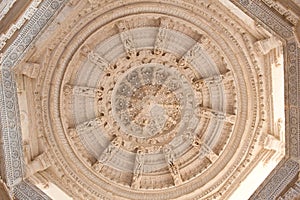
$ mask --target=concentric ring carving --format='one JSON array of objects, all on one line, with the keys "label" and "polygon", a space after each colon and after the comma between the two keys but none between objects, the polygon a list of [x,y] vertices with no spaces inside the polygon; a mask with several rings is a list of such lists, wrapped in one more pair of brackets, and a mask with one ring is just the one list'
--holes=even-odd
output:
[{"label": "concentric ring carving", "polygon": [[[107,24],[91,25],[85,31],[80,32],[72,31],[74,40],[70,39],[69,48],[58,45],[56,52],[51,57],[50,66],[58,61],[60,67],[54,70],[50,68],[44,82],[56,83],[50,93],[54,101],[48,102],[51,113],[55,116],[48,134],[50,143],[66,152],[67,161],[61,161],[63,167],[74,181],[79,178],[95,186],[88,189],[98,196],[107,192],[107,197],[113,199],[109,194],[114,192],[117,197],[128,198],[143,199],[146,192],[151,199],[158,197],[157,189],[162,199],[175,198],[189,194],[200,188],[204,191],[200,198],[210,193],[224,181],[229,179],[239,164],[245,152],[250,145],[251,123],[256,120],[252,113],[247,113],[248,107],[256,105],[256,96],[250,94],[256,93],[256,88],[242,71],[253,70],[246,59],[234,54],[240,44],[227,46],[221,37],[209,34],[211,28],[185,18],[183,9],[177,17],[152,13],[150,14],[121,17],[112,16]],[[241,150],[235,151],[233,147],[241,142]],[[231,33],[227,32],[223,36],[229,39]],[[45,83],[43,91],[50,91]],[[250,68],[239,68],[243,63]],[[225,168],[226,173],[216,175]],[[134,9],[128,8],[128,12],[135,13]],[[80,174],[73,173],[80,170]],[[253,102],[248,105],[248,100]],[[250,134],[244,135],[244,131]]]},{"label": "concentric ring carving", "polygon": [[[217,160],[225,146],[224,138],[230,138],[236,118],[234,106],[226,110],[224,93],[227,88],[228,92],[235,87],[233,74],[227,67],[221,73],[213,59],[208,57],[204,49],[208,39],[203,35],[199,34],[200,43],[187,35],[182,35],[178,31],[166,28],[171,21],[167,18],[158,18],[155,22],[159,27],[146,27],[133,28],[128,20],[115,23],[120,32],[99,43],[93,50],[88,43],[82,46],[79,54],[83,55],[84,63],[76,69],[75,73],[77,77],[73,82],[67,81],[64,87],[65,99],[73,99],[72,108],[68,111],[74,113],[75,127],[68,130],[73,130],[72,137],[77,137],[83,143],[82,147],[97,161],[91,164],[93,169],[100,175],[125,186],[128,185],[135,189],[157,189],[179,185],[194,177],[198,176],[209,166]],[[75,111],[85,104],[87,109],[90,101],[94,101],[94,116],[80,123],[82,116]],[[175,50],[179,48],[172,40],[168,42],[167,37],[178,37],[187,41],[185,49],[181,50],[183,54]],[[153,45],[152,50],[143,43],[138,41],[138,36],[144,32],[148,33]],[[111,49],[105,49],[109,44],[115,47],[116,53],[121,46],[125,51],[125,55],[111,56]],[[88,82],[80,83],[89,69],[92,74],[86,81],[94,80],[94,86],[90,87]],[[116,179],[111,174],[119,174],[127,180]],[[198,168],[195,172],[188,172],[193,165]],[[138,157],[139,152],[143,152],[142,160]],[[154,184],[146,184],[150,180],[154,181]],[[186,175],[180,174],[187,169]],[[223,132],[222,127],[226,127]],[[157,176],[158,172],[162,176]],[[136,159],[132,159],[135,155]]]}]

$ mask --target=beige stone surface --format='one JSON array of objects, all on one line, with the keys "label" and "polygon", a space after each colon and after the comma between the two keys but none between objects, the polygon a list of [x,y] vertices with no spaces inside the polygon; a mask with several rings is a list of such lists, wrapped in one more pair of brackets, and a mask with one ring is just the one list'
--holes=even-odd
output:
[{"label": "beige stone surface", "polygon": [[[296,9],[280,1],[265,0],[255,1],[200,0],[106,1],[70,1],[64,4],[58,1],[32,1],[17,22],[11,22],[12,30],[16,23],[22,27],[27,27],[22,18],[35,20],[35,12],[41,12],[40,17],[53,15],[26,50],[18,46],[23,54],[12,65],[6,56],[13,58],[8,40],[14,41],[14,32],[2,34],[3,59],[1,66],[4,88],[7,68],[12,74],[15,94],[13,98],[17,103],[21,154],[16,162],[21,162],[21,174],[17,175],[15,171],[8,175],[7,183],[17,199],[28,198],[31,189],[36,198],[48,199],[51,194],[56,198],[61,193],[74,199],[126,199],[130,200],[169,199],[235,199],[239,196],[244,195],[241,199],[251,199],[296,198],[300,192],[295,176],[298,169],[298,158],[292,148],[293,139],[286,135],[292,132],[293,120],[293,102],[288,103],[293,97],[287,94],[293,87],[288,76],[287,68],[294,60],[291,44],[299,35],[299,16]],[[266,177],[270,173],[283,173],[288,168],[289,182],[272,182],[272,176]],[[262,9],[272,9],[271,18],[266,22],[256,19],[266,12]],[[268,184],[280,185],[278,191],[263,193]],[[13,137],[11,133],[6,136],[5,128],[15,125],[3,123],[2,138]],[[15,144],[3,142],[4,153]],[[5,170],[9,165],[8,158],[2,156]],[[279,23],[278,28],[270,29],[268,23]],[[40,26],[37,21],[29,31],[33,32]],[[9,106],[9,100],[3,100],[3,109]],[[263,179],[254,179],[263,173],[267,173]],[[46,4],[48,9],[38,9]],[[246,188],[249,183],[256,186]],[[7,117],[1,114],[3,122]],[[8,15],[3,10],[2,15]],[[39,190],[45,190],[46,195]]]}]

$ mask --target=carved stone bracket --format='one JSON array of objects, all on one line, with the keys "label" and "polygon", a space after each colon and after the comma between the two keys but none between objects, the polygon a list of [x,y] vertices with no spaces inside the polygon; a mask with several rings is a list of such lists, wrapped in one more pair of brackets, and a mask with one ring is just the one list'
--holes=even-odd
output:
[{"label": "carved stone bracket", "polygon": [[263,148],[265,149],[266,154],[264,157],[263,161],[265,164],[269,162],[270,160],[274,160],[277,162],[279,162],[282,158],[284,154],[284,142],[282,141],[278,138],[272,135],[268,134],[266,134],[264,138]]},{"label": "carved stone bracket", "polygon": [[126,21],[120,21],[117,25],[118,28],[120,33],[120,37],[123,43],[126,53],[130,56],[136,55],[136,51],[135,46],[133,39],[133,37],[129,29],[128,25]]},{"label": "carved stone bracket", "polygon": [[51,162],[46,152],[44,152],[35,158],[35,159],[28,163],[27,168],[26,166],[26,171],[25,178],[27,178],[40,171],[46,170],[47,168],[51,166]]},{"label": "carved stone bracket", "polygon": [[209,118],[217,118],[219,120],[223,120],[229,123],[234,124],[236,119],[236,115],[232,114],[224,113],[220,111],[218,111],[208,108],[200,107],[199,110],[200,108],[199,114],[198,112],[199,117]]},{"label": "carved stone bracket", "polygon": [[91,49],[88,45],[85,45],[81,47],[80,51],[81,55],[82,55],[88,58],[89,61],[94,64],[102,71],[103,71],[107,69],[109,65],[108,61],[100,55]]},{"label": "carved stone bracket", "polygon": [[193,83],[196,87],[197,88],[201,88],[205,85],[203,84],[210,85],[218,85],[222,83],[230,81],[234,81],[233,73],[230,71],[227,72],[223,74],[218,75],[206,78],[200,79],[195,79],[194,78]]},{"label": "carved stone bracket", "polygon": [[255,42],[255,44],[254,44],[259,54],[260,53],[262,54],[265,55],[271,51],[271,50],[276,48],[282,45],[280,41],[275,37],[274,36],[272,37]]},{"label": "carved stone bracket", "polygon": [[92,119],[86,122],[84,122],[80,124],[76,125],[76,130],[78,135],[85,134],[83,133],[87,133],[91,130],[94,130],[96,127],[100,125],[100,123],[101,123],[99,118],[96,118]]},{"label": "carved stone bracket", "polygon": [[167,34],[167,30],[170,23],[170,21],[169,20],[165,18],[161,18],[160,21],[160,27],[157,34],[154,48],[154,52],[157,54],[161,54],[166,45],[167,38],[168,38]]},{"label": "carved stone bracket", "polygon": [[201,54],[201,47],[200,43],[197,42],[191,49],[184,54],[179,62],[179,64],[183,67],[185,67],[187,64],[192,62],[195,58]]},{"label": "carved stone bracket", "polygon": [[37,63],[25,62],[27,63],[25,63],[21,65],[17,68],[15,69],[15,73],[17,74],[21,74],[26,76],[26,77],[34,79],[38,77],[39,71],[41,67],[41,65]]},{"label": "carved stone bracket", "polygon": [[122,139],[120,137],[116,137],[116,138],[112,140],[112,141],[102,153],[98,160],[93,166],[94,169],[98,172],[100,172],[104,165],[111,160],[116,153],[118,153],[119,150],[122,144]]},{"label": "carved stone bracket", "polygon": [[215,162],[218,158],[219,156],[213,152],[211,148],[206,144],[203,142],[202,142],[200,138],[196,136],[193,141],[192,146],[198,149],[200,154],[199,155],[200,159],[201,158],[204,156],[208,158],[211,162]]},{"label": "carved stone bracket", "polygon": [[272,150],[279,151],[277,150],[283,149],[284,145],[284,143],[278,139],[273,136],[274,135],[267,134],[267,135],[264,142],[264,148],[268,150]]},{"label": "carved stone bracket", "polygon": [[182,182],[182,180],[179,168],[177,164],[175,162],[175,158],[174,153],[171,146],[169,145],[165,145],[163,149],[165,156],[166,161],[170,172],[173,178],[173,179],[175,186],[181,184]]},{"label": "carved stone bracket", "polygon": [[103,93],[101,92],[104,92],[100,89],[88,87],[82,86],[74,86],[67,84],[64,87],[64,94],[67,95],[71,94],[81,96],[83,96],[95,98],[101,98]]}]

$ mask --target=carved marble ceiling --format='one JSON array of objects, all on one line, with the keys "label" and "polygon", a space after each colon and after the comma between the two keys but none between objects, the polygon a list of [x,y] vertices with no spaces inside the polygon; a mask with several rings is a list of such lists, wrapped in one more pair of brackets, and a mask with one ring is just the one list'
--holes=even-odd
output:
[{"label": "carved marble ceiling", "polygon": [[[199,1],[181,0],[139,1],[135,0],[117,1],[80,1],[47,0],[32,2],[16,22],[2,34],[0,47],[3,51],[1,62],[1,134],[2,140],[1,175],[8,188],[10,196],[20,199],[50,199],[36,186],[54,184],[73,199],[229,199],[239,188],[239,184],[254,174],[255,168],[261,163],[265,164],[275,161],[278,165],[256,190],[250,199],[287,199],[297,197],[300,191],[297,183],[299,146],[299,108],[298,104],[299,82],[299,48],[297,44],[299,16],[295,9],[290,9],[279,1]],[[284,75],[285,104],[280,105],[276,91],[279,81],[273,75],[279,68]],[[279,109],[284,112],[285,116],[278,116],[275,111]],[[5,21],[6,9],[0,14]]]}]

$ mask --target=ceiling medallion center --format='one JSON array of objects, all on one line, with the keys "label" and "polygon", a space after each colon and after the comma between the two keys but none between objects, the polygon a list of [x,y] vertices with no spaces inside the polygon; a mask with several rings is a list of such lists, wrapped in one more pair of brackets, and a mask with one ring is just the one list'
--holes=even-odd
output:
[{"label": "ceiling medallion center", "polygon": [[114,88],[114,91],[112,97],[112,104],[113,116],[117,123],[120,127],[121,131],[134,137],[145,139],[152,144],[160,144],[165,143],[175,136],[175,129],[182,128],[184,119],[184,111],[193,106],[192,104],[187,104],[187,97],[189,92],[192,92],[187,80],[179,74],[177,70],[155,63],[151,63],[138,66],[126,72]]}]

